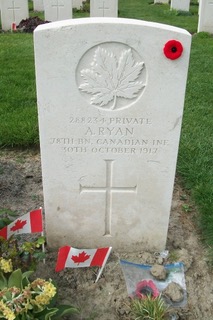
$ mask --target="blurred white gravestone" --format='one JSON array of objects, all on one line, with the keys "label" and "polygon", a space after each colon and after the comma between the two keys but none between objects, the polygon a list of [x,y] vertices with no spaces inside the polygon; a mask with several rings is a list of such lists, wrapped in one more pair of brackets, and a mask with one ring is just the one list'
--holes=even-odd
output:
[{"label": "blurred white gravestone", "polygon": [[164,4],[168,4],[169,2],[169,0],[154,0],[154,3],[159,4],[159,3]]},{"label": "blurred white gravestone", "polygon": [[12,26],[12,24],[18,25],[22,19],[26,19],[29,17],[28,2],[27,0],[1,0],[1,17],[2,29],[5,30],[10,30]]},{"label": "blurred white gravestone", "polygon": [[44,11],[44,5],[43,0],[33,0],[33,7],[34,11]]},{"label": "blurred white gravestone", "polygon": [[213,0],[200,0],[199,5],[199,15],[198,28],[198,32],[206,32],[213,33]]},{"label": "blurred white gravestone", "polygon": [[111,246],[116,249],[135,250],[147,249],[158,250],[165,249],[178,150],[191,41],[191,35],[185,30],[171,26],[137,20],[113,18],[84,18],[48,24],[37,27],[34,33],[37,92],[44,194],[47,241],[50,246],[57,247],[67,244],[79,247]]},{"label": "blurred white gravestone", "polygon": [[90,0],[90,17],[117,17],[118,15],[118,0]]},{"label": "blurred white gravestone", "polygon": [[44,2],[44,6],[45,20],[50,21],[57,21],[71,19],[72,17],[72,0],[43,0]]},{"label": "blurred white gravestone", "polygon": [[82,5],[83,0],[72,0],[73,5],[72,3],[73,8],[80,9],[81,8],[83,4]]},{"label": "blurred white gravestone", "polygon": [[173,9],[183,11],[189,11],[190,5],[190,0],[171,0],[171,9]]}]

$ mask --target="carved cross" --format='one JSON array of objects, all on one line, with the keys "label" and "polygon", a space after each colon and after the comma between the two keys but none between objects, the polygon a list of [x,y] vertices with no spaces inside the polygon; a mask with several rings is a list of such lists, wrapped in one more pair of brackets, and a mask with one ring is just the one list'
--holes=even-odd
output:
[{"label": "carved cross", "polygon": [[98,9],[103,10],[103,18],[105,15],[105,10],[109,10],[109,7],[105,7],[105,1],[102,1],[102,5],[100,4]]},{"label": "carved cross", "polygon": [[104,236],[111,236],[111,229],[112,209],[112,194],[120,192],[121,193],[136,193],[137,191],[137,186],[131,187],[117,187],[113,186],[113,164],[114,160],[104,160],[106,164],[106,182],[105,186],[101,187],[89,187],[82,186],[80,183],[80,193],[89,192],[101,192],[105,193],[105,232]]},{"label": "carved cross", "polygon": [[8,10],[12,10],[13,12],[13,22],[15,22],[15,11],[20,9],[20,7],[15,7],[15,1],[12,1],[12,7],[8,7]]},{"label": "carved cross", "polygon": [[59,4],[59,0],[56,0],[56,3],[51,5],[53,6],[51,7],[56,8],[57,12],[57,21],[59,18],[59,13],[60,7],[64,7],[64,4]]}]

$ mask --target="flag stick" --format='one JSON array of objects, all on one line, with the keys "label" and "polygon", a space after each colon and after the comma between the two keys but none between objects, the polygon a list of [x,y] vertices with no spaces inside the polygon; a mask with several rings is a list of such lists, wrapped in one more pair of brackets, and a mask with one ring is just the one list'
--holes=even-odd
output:
[{"label": "flag stick", "polygon": [[112,247],[109,247],[109,249],[104,261],[103,265],[102,266],[99,270],[99,272],[96,279],[95,283],[97,283],[102,273],[107,261],[112,249]]},{"label": "flag stick", "polygon": [[[42,247],[42,251],[45,255],[45,245],[43,242]],[[43,223],[43,209],[44,208],[40,207],[42,215],[42,225]],[[42,231],[41,234],[42,237],[44,237],[44,231]],[[45,257],[43,260],[44,265],[46,262]]]}]

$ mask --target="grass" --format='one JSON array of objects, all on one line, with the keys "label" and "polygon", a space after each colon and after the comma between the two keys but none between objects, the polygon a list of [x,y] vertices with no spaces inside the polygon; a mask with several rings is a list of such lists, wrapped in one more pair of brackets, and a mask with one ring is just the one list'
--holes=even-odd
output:
[{"label": "grass", "polygon": [[131,312],[135,320],[164,320],[166,316],[168,309],[164,302],[164,300],[159,295],[158,297],[154,299],[150,296],[147,296],[146,299],[133,299],[132,301],[131,308]]},{"label": "grass", "polygon": [[[174,25],[186,29],[193,34],[193,38],[185,104],[185,108],[177,169],[177,173],[181,176],[184,186],[189,191],[199,210],[200,216],[199,222],[207,245],[213,247],[213,141],[213,131],[212,127],[213,117],[213,92],[212,88],[213,78],[213,36],[206,33],[196,34],[198,21],[198,8],[197,1],[191,1],[190,14],[184,14],[180,12],[170,10],[168,5],[153,5],[153,2],[145,0],[119,0],[119,16],[121,17],[141,19]],[[33,41],[32,34],[9,33],[0,33],[0,53],[1,67],[0,90],[0,117],[1,121],[0,132],[0,147],[25,147],[34,146],[39,144],[36,98]],[[73,17],[77,18],[88,15],[75,12]],[[30,12],[31,16],[39,14],[33,12],[31,3]],[[39,13],[40,18],[43,18],[43,14]]]},{"label": "grass", "polygon": [[213,74],[213,37],[205,33],[199,33],[193,37],[189,72],[185,104],[185,108],[179,154],[177,171],[181,176],[183,180],[185,188],[191,191],[191,195],[199,209],[201,214],[200,225],[203,231],[203,235],[207,243],[211,246],[213,245],[213,158],[213,92],[212,88]]}]

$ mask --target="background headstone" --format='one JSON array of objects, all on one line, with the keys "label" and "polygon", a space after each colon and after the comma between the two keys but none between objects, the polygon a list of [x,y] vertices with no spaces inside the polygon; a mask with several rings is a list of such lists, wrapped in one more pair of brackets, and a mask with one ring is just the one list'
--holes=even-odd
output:
[{"label": "background headstone", "polygon": [[33,7],[34,11],[44,11],[44,5],[43,0],[33,0]]},{"label": "background headstone", "polygon": [[29,17],[28,2],[27,0],[1,0],[1,17],[2,29],[5,30],[11,30],[11,26],[14,22],[17,26],[18,25],[22,19],[26,19]]},{"label": "background headstone", "polygon": [[90,17],[117,17],[118,15],[118,0],[90,0]]},{"label": "background headstone", "polygon": [[206,32],[213,33],[213,0],[200,0],[199,5],[199,15],[198,28],[198,32]]},{"label": "background headstone", "polygon": [[189,11],[190,5],[190,0],[171,0],[171,9],[173,9],[183,11]]},{"label": "background headstone", "polygon": [[82,4],[83,0],[72,0],[73,9],[74,8],[80,9],[82,6]]},{"label": "background headstone", "polygon": [[44,2],[44,8],[45,20],[50,21],[57,21],[71,19],[72,17],[72,0],[43,0]]},{"label": "background headstone", "polygon": [[65,244],[81,247],[111,246],[116,249],[135,250],[149,249],[154,250],[161,250],[165,249],[178,150],[190,49],[191,35],[185,30],[165,25],[137,20],[112,18],[85,18],[53,23],[37,27],[34,33],[35,39],[35,53],[37,92],[44,193],[46,230],[48,244],[54,248]]},{"label": "background headstone", "polygon": [[154,0],[154,3],[159,4],[160,3],[164,4],[168,4],[169,2],[169,0]]}]

